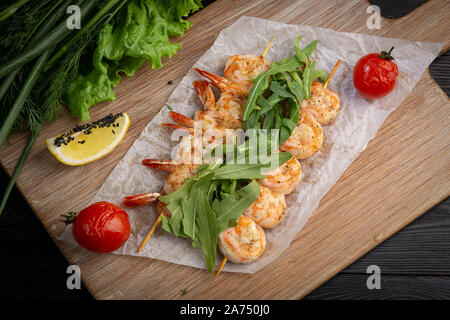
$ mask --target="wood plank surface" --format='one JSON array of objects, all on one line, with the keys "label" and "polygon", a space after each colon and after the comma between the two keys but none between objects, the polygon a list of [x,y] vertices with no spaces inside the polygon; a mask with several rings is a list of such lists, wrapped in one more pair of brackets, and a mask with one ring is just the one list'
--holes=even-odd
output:
[{"label": "wood plank surface", "polygon": [[[280,259],[254,275],[224,273],[217,281],[205,271],[145,258],[109,255],[97,255],[61,243],[57,243],[69,261],[80,266],[84,283],[96,298],[107,299],[180,298],[180,289],[189,288],[186,299],[256,298],[293,299],[303,296],[447,196],[450,189],[450,161],[449,100],[426,72],[413,92],[405,101],[385,122],[376,137],[322,200],[319,208]],[[450,42],[449,2],[444,0],[429,1],[403,18],[394,21],[383,18],[381,30],[366,29],[366,1],[230,1],[220,0],[190,18],[195,24],[180,41],[183,47],[173,58],[163,60],[164,68],[152,71],[144,67],[134,77],[124,79],[116,90],[116,102],[97,105],[91,113],[94,119],[109,112],[127,111],[133,122],[125,139],[113,153],[101,160],[78,168],[67,167],[57,162],[45,149],[44,140],[56,133],[70,129],[76,122],[67,116],[44,128],[27,161],[17,185],[54,240],[65,227],[58,221],[60,213],[80,209],[88,205],[95,193],[141,131],[159,110],[179,81],[205,50],[211,46],[220,31],[242,15],[254,16],[287,23],[295,23],[329,28],[339,31],[355,32],[420,41]],[[26,140],[26,134],[16,134],[0,152],[1,164],[11,173]]]},{"label": "wood plank surface", "polygon": [[[442,276],[418,276],[413,278],[396,275],[381,275],[381,290],[367,290],[366,283],[369,274],[354,275],[346,274],[340,276],[330,280],[330,286],[342,288],[340,295],[337,295],[335,290],[327,290],[326,286],[320,288],[313,295],[305,297],[305,300],[323,300],[327,299],[338,300],[432,300],[437,300],[450,295],[450,277]],[[406,293],[401,289],[405,287],[411,288]]]}]

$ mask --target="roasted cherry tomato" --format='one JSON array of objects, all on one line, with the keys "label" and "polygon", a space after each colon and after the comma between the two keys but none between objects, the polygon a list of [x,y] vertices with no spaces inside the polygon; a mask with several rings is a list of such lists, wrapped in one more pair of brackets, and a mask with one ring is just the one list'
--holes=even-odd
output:
[{"label": "roasted cherry tomato", "polygon": [[356,64],[354,68],[353,77],[354,86],[361,95],[368,99],[372,99],[382,97],[391,92],[394,88],[396,83],[396,79],[398,75],[398,68],[394,61],[394,59],[391,55],[393,48],[389,52],[383,51],[381,54],[377,53],[373,53],[363,56]]},{"label": "roasted cherry tomato", "polygon": [[73,222],[72,231],[74,237],[78,244],[88,250],[98,253],[106,253],[114,251],[122,246],[129,237],[131,229],[127,213],[119,207],[111,203],[104,201],[95,203],[80,211]]}]

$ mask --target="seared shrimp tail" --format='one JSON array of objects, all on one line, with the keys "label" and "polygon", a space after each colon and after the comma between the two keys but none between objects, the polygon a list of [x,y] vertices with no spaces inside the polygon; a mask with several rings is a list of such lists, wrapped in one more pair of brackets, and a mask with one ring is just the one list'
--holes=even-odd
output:
[{"label": "seared shrimp tail", "polygon": [[161,126],[176,129],[181,129],[186,131],[193,135],[194,134],[194,130],[192,128],[188,127],[186,127],[179,125],[171,123],[162,123]]},{"label": "seared shrimp tail", "polygon": [[168,171],[172,171],[178,164],[176,161],[172,160],[167,160],[149,159],[143,159],[142,164],[148,167],[149,167],[160,170]]},{"label": "seared shrimp tail", "polygon": [[142,194],[124,197],[123,202],[125,206],[130,207],[136,207],[152,203],[156,201],[159,197],[161,193],[144,193],[146,194]]},{"label": "seared shrimp tail", "polygon": [[196,68],[194,68],[200,75],[211,81],[212,84],[217,88],[222,91],[224,91],[233,86],[233,82],[225,78],[212,73],[207,71]]},{"label": "seared shrimp tail", "polygon": [[171,118],[176,122],[186,127],[193,128],[194,128],[194,120],[182,114],[172,111],[169,112]]},{"label": "seared shrimp tail", "polygon": [[214,95],[209,82],[205,80],[200,80],[202,81],[195,81],[194,80],[193,85],[199,98],[204,106],[204,109],[211,112],[215,112],[215,100]]}]

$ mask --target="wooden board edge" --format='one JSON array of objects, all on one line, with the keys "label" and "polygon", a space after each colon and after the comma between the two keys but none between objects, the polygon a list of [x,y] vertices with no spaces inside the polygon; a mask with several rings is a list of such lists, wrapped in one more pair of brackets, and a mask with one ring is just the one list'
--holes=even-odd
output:
[{"label": "wooden board edge", "polygon": [[376,243],[372,246],[370,246],[359,255],[351,260],[347,263],[342,265],[337,271],[324,280],[320,282],[314,287],[307,291],[303,294],[298,295],[295,299],[299,300],[301,299],[322,285],[335,276],[341,272],[346,268],[358,260],[363,256],[372,250],[376,247],[380,245],[393,236],[416,220],[435,206],[443,201],[450,196],[450,191],[439,198],[436,202],[432,202],[421,212],[411,217],[412,218],[400,226],[395,230],[381,239],[380,241]]}]

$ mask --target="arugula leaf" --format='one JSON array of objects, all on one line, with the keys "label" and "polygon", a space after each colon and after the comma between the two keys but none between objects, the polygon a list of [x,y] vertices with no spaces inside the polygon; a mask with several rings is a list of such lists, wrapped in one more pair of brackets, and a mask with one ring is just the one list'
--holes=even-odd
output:
[{"label": "arugula leaf", "polygon": [[294,42],[295,57],[297,58],[299,62],[304,64],[308,63],[308,58],[298,46],[302,38],[303,37],[299,35]]},{"label": "arugula leaf", "polygon": [[224,199],[220,201],[216,199],[212,204],[212,209],[216,212],[217,222],[218,229],[219,233],[226,229],[235,225],[237,220],[250,205],[258,199],[260,192],[260,184],[254,180],[246,186],[238,190],[230,195]]},{"label": "arugula leaf", "polygon": [[198,188],[195,188],[195,183],[188,198],[181,199],[181,207],[183,215],[182,222],[183,227],[183,231],[186,235],[192,239],[195,239],[196,227],[195,218],[196,220],[196,214],[199,210],[200,203],[200,199],[198,191]]},{"label": "arugula leaf", "polygon": [[307,57],[309,58],[314,50],[315,50],[316,46],[317,46],[318,40],[313,40],[312,42],[308,44],[305,48],[302,49],[303,54]]},{"label": "arugula leaf", "polygon": [[198,229],[197,236],[204,257],[206,262],[208,271],[213,272],[215,264],[217,245],[217,237],[219,233],[216,218],[216,214],[212,209],[208,201],[204,192],[199,192],[199,209],[197,213],[195,221]]},{"label": "arugula leaf", "polygon": [[320,79],[320,81],[325,82],[327,80],[328,76],[327,72],[323,71],[325,70],[318,69],[314,71],[313,79]]},{"label": "arugula leaf", "polygon": [[259,162],[255,164],[242,164],[238,163],[234,164],[226,164],[217,169],[214,173],[213,180],[236,179],[244,179],[248,180],[257,179],[264,179],[265,177],[261,172],[263,168],[276,167],[281,165],[290,159],[293,156],[289,153],[281,152],[280,153],[274,154],[265,162]]},{"label": "arugula leaf", "polygon": [[[226,180],[221,183],[221,191],[220,193],[221,199],[224,199],[230,196],[236,191],[237,181],[238,180]],[[219,181],[214,181],[217,182]]]},{"label": "arugula leaf", "polygon": [[162,217],[162,225],[165,230],[177,236],[188,237],[188,235],[183,232],[182,225],[183,216],[182,203],[183,199],[187,199],[190,191],[195,181],[191,178],[190,179],[186,179],[183,185],[170,194],[159,197],[159,200],[167,204],[167,208],[171,214],[171,218]]},{"label": "arugula leaf", "polygon": [[269,85],[268,81],[270,76],[277,73],[282,72],[289,72],[296,71],[296,69],[300,67],[300,62],[294,57],[284,58],[280,63],[272,63],[270,69],[265,71],[258,75],[254,82],[254,85],[250,92],[243,110],[243,120],[246,121],[255,108],[258,97],[267,89]]},{"label": "arugula leaf", "polygon": [[[288,86],[290,90],[295,96],[296,97],[299,104],[303,101],[304,97],[304,91],[302,85],[303,84],[296,81],[292,81],[294,82],[288,82]],[[295,73],[297,76],[298,78],[298,75],[299,74]],[[299,79],[301,82],[300,78]]]},{"label": "arugula leaf", "polygon": [[310,64],[308,63],[305,67],[305,69],[303,73],[303,79],[305,95],[305,98],[308,99],[311,97],[311,86],[314,74],[314,70],[316,62],[314,61]]},{"label": "arugula leaf", "polygon": [[270,90],[281,97],[294,99],[294,97],[288,90],[287,91],[285,86],[281,86],[279,82],[272,81],[271,85],[270,86]]}]

